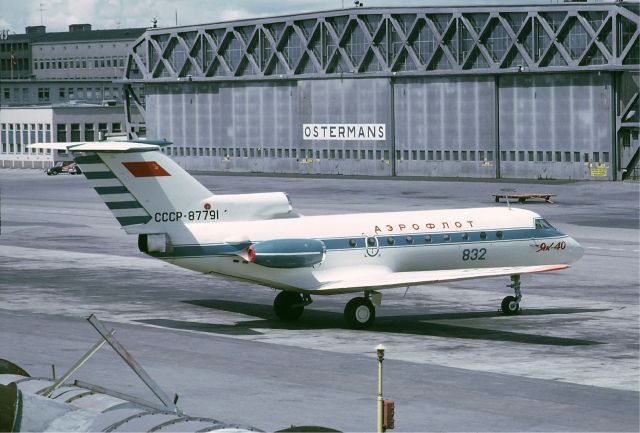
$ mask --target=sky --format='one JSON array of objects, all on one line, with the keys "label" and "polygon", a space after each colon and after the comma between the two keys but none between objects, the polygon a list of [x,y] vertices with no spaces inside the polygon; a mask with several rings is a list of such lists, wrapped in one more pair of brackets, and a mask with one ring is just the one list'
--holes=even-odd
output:
[{"label": "sky", "polygon": [[[178,25],[189,25],[227,21],[239,19],[337,9],[353,6],[353,0],[153,0],[0,0],[0,30],[9,30],[18,34],[24,33],[26,26],[45,24],[48,32],[67,31],[69,24],[90,23],[93,29],[106,29],[136,27],[151,27],[153,18],[158,19],[158,26],[174,26],[176,22],[176,11]],[[365,6],[425,6],[473,4],[519,4],[518,0],[362,0]],[[561,0],[530,0],[522,3],[556,3]]]}]

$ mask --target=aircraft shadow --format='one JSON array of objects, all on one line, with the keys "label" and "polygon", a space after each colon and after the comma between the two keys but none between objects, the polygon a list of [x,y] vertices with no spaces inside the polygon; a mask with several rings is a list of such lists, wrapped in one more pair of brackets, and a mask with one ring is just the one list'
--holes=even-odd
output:
[{"label": "aircraft shadow", "polygon": [[[597,341],[523,333],[429,322],[436,320],[448,320],[497,317],[499,312],[463,312],[391,316],[378,316],[373,326],[368,331],[430,336],[474,340],[501,341],[541,345],[568,346],[581,346],[603,344]],[[237,313],[258,318],[257,320],[240,321],[232,325],[212,324],[164,319],[138,320],[140,322],[168,328],[190,330],[227,335],[257,335],[262,334],[258,329],[318,330],[323,329],[348,329],[341,313],[323,311],[306,308],[302,318],[295,322],[283,322],[277,319],[270,305],[257,304],[233,301],[208,299],[183,301],[188,304],[218,310]],[[560,314],[571,314],[606,311],[601,309],[567,308],[556,308],[552,309],[528,309],[522,312],[521,316],[540,316]]]}]

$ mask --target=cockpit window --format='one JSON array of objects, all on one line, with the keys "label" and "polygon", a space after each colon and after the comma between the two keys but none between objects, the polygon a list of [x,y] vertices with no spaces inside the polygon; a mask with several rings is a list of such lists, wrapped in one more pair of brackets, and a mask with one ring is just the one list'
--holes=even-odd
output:
[{"label": "cockpit window", "polygon": [[554,227],[544,219],[542,218],[535,220],[535,228],[538,229],[554,229]]}]

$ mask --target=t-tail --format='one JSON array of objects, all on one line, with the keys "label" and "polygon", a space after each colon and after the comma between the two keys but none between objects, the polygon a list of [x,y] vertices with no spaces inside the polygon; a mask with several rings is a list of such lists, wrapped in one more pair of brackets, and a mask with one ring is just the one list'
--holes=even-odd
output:
[{"label": "t-tail", "polygon": [[69,151],[86,177],[120,224],[127,232],[132,234],[157,233],[160,225],[165,232],[170,225],[221,221],[236,221],[296,217],[285,193],[215,195],[169,157],[160,151],[160,146],[171,143],[152,144],[128,141],[104,141],[99,142],[64,143],[40,143],[29,146]]}]

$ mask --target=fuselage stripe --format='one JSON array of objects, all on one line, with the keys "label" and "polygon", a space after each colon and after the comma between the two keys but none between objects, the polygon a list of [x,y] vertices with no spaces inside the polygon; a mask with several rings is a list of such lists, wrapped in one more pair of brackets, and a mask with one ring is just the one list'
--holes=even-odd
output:
[{"label": "fuselage stripe", "polygon": [[[414,239],[409,243],[405,242],[407,235],[385,236],[376,236],[378,242],[374,245],[366,245],[367,237],[341,238],[336,238],[321,240],[325,245],[327,252],[334,251],[360,250],[369,248],[374,249],[383,249],[405,247],[458,245],[470,245],[482,243],[510,242],[528,240],[532,241],[540,239],[550,240],[557,238],[566,238],[565,234],[553,229],[537,229],[533,229],[497,230],[486,230],[475,232],[458,232],[408,235]],[[213,244],[204,245],[193,244],[175,245],[172,253],[153,253],[153,257],[183,257],[222,256],[235,255],[245,250],[250,244],[245,245]],[[486,233],[486,239],[480,239],[480,232]],[[497,238],[496,233],[502,232],[502,239]],[[388,238],[394,238],[393,244],[388,244]],[[356,241],[354,246],[349,243],[354,240]],[[464,234],[468,235],[468,239],[463,239]],[[426,237],[430,237],[430,241],[425,241]],[[445,235],[448,235],[450,240],[446,240]],[[477,233],[477,237],[471,235]],[[400,242],[404,237],[404,243]]]}]

